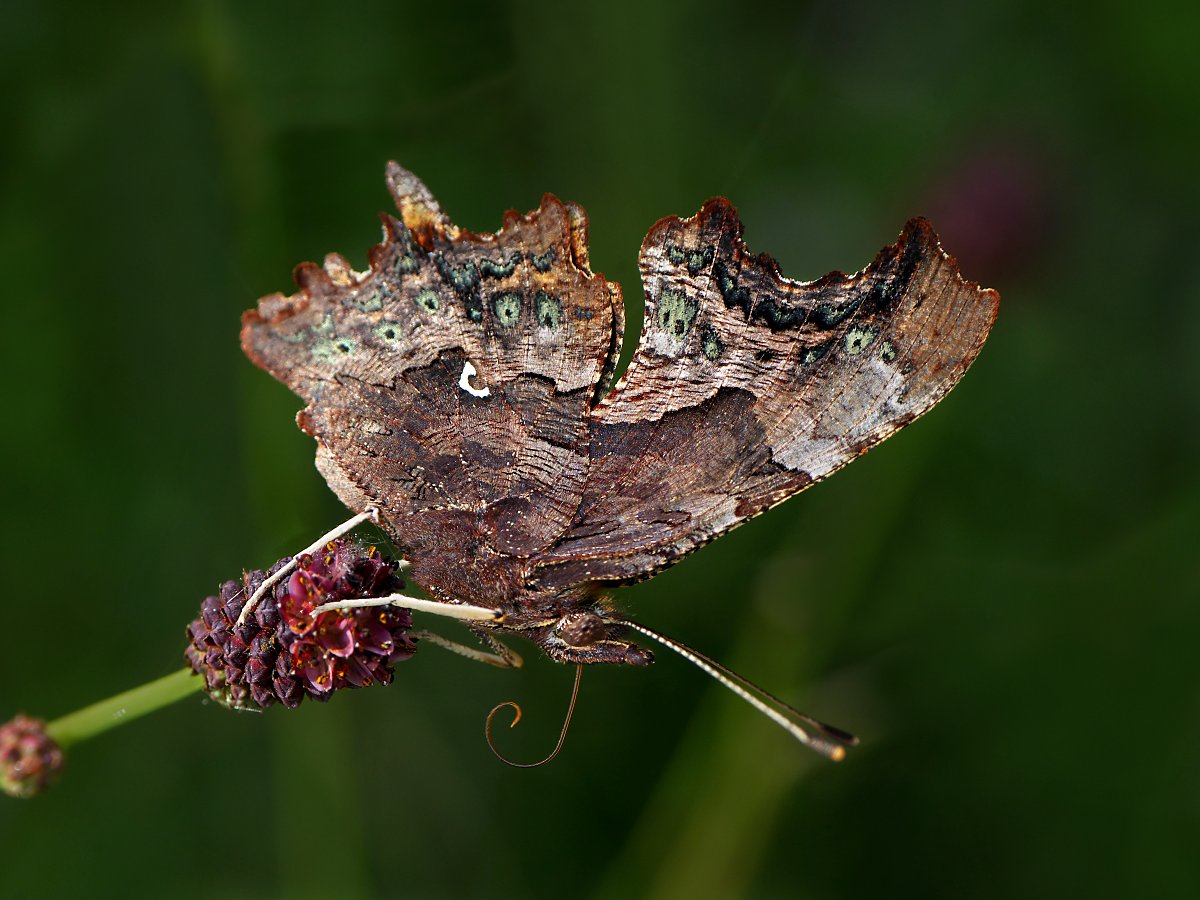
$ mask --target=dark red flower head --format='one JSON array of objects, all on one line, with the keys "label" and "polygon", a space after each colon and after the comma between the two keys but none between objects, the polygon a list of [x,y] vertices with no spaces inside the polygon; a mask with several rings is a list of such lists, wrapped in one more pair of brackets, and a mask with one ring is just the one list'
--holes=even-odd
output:
[{"label": "dark red flower head", "polygon": [[231,707],[267,707],[278,701],[291,708],[297,706],[305,696],[325,701],[336,689],[391,682],[393,663],[412,657],[416,641],[407,634],[412,624],[410,611],[388,606],[314,612],[321,605],[386,596],[404,588],[396,576],[397,562],[385,560],[376,548],[363,548],[344,540],[331,542],[319,556],[301,556],[297,569],[260,602],[247,624],[235,627],[243,605],[265,579],[290,560],[282,560],[269,572],[249,572],[242,582],[226,582],[219,597],[206,598],[201,617],[189,626],[188,660],[194,670],[206,678],[209,695]]},{"label": "dark red flower head", "polygon": [[44,722],[30,717],[19,715],[0,726],[0,788],[9,795],[24,798],[35,796],[43,791],[59,773],[63,764],[63,754],[57,743],[44,731]]}]

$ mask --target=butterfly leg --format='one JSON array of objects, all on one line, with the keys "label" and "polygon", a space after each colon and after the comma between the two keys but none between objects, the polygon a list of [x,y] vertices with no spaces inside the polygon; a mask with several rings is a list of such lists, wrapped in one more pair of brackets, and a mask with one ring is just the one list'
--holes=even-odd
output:
[{"label": "butterfly leg", "polygon": [[[497,623],[503,621],[504,616],[501,610],[464,604],[448,603],[396,594],[375,598],[361,598],[323,604],[313,609],[312,615],[337,610],[393,606],[466,621]],[[479,638],[496,652],[490,653],[470,647],[443,637],[435,633],[421,630],[409,632],[414,637],[428,641],[463,656],[503,668],[519,668],[523,666],[523,659],[519,654],[486,632],[475,632]]]},{"label": "butterfly leg", "polygon": [[237,620],[237,626],[242,626],[266,593],[276,584],[294,570],[302,556],[315,554],[330,542],[346,534],[368,520],[378,524],[379,509],[371,507],[363,512],[352,517],[321,537],[311,545],[293,556],[291,560],[264,581],[245,604]]},{"label": "butterfly leg", "polygon": [[391,606],[467,621],[479,621],[498,623],[504,620],[504,613],[497,609],[457,603],[451,603],[425,599],[398,594],[375,598],[360,598],[328,603],[318,606],[312,611],[314,615],[333,610]]},{"label": "butterfly leg", "polygon": [[418,640],[427,641],[462,656],[500,668],[522,668],[524,659],[515,651],[488,635],[480,635],[481,639],[498,652],[491,653],[459,643],[429,631],[411,631],[410,635]]},{"label": "butterfly leg", "polygon": [[484,633],[478,636],[496,652],[496,654],[505,660],[505,667],[518,668],[523,667],[523,659],[518,652],[509,647],[497,638],[489,634]]}]

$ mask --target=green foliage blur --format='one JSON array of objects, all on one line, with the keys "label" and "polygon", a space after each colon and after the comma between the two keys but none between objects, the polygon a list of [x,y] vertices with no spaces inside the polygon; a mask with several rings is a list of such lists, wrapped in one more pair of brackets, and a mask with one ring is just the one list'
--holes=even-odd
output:
[{"label": "green foliage blur", "polygon": [[1200,174],[1200,21],[1194,4],[671,4],[135,2],[120,5],[21,0],[5,4],[0,32],[0,268],[3,272],[5,639],[0,659],[0,720],[22,711],[50,719],[181,666],[185,625],[219,582],[299,548],[344,516],[312,465],[313,443],[292,424],[299,401],[239,353],[239,314],[261,295],[290,288],[291,266],[338,249],[361,268],[387,206],[383,164],[392,157],[422,176],[459,224],[481,232],[551,191],[589,210],[593,267],[624,285],[634,337],[641,317],[635,252],[651,223],[723,193],[741,210],[751,248],[772,253],[794,278],[863,267],[912,214],[929,215],[967,275],[1001,291],[1001,320],[973,370],[937,410],[849,468],[645,584],[619,592],[626,609],[864,740],[840,766],[820,759],[675,658],[645,670],[589,670],[564,754],[544,769],[516,772],[495,760],[482,739],[483,716],[498,700],[520,700],[526,719],[497,736],[510,755],[535,760],[553,745],[574,673],[533,657],[521,672],[494,671],[430,648],[399,669],[395,683],[289,712],[234,715],[194,698],[73,750],[63,782],[37,801],[0,800],[0,897],[326,898],[330,897],[833,898],[1194,897],[1200,884],[1200,477]]}]

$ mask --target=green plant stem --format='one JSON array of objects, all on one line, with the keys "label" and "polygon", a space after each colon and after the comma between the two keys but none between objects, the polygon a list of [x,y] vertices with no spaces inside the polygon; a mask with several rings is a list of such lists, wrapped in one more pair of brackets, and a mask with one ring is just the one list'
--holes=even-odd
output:
[{"label": "green plant stem", "polygon": [[166,676],[98,702],[48,723],[45,730],[63,749],[171,704],[200,690],[206,681],[186,668]]}]

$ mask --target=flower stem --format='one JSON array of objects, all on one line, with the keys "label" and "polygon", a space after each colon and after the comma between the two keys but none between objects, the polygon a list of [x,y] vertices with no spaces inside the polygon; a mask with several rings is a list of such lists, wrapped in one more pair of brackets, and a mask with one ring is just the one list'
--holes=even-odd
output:
[{"label": "flower stem", "polygon": [[63,748],[95,736],[115,727],[164,707],[202,689],[205,679],[195,675],[189,667],[169,675],[101,701],[48,723],[45,731]]}]

